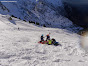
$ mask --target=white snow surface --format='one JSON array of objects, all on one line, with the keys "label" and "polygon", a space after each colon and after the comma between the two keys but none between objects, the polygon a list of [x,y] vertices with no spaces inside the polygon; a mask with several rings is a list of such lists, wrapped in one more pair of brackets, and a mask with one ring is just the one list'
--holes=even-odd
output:
[{"label": "white snow surface", "polygon": [[[83,49],[81,48],[80,47],[80,36],[77,34],[65,29],[55,28],[46,28],[34,25],[15,18],[12,18],[12,20],[8,20],[9,16],[4,15],[0,15],[0,66],[88,66],[88,55],[86,54],[85,53]],[[48,34],[50,31],[51,35],[50,33],[51,38],[55,38],[62,46],[58,46],[43,44],[39,44],[38,42],[40,39],[41,34],[44,34],[44,36]]]}]

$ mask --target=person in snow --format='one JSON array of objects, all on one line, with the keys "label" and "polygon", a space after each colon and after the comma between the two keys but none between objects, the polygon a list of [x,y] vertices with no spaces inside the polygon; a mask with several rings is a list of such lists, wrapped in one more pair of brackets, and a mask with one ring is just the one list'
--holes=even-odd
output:
[{"label": "person in snow", "polygon": [[52,44],[55,44],[56,42],[56,41],[53,37],[52,39]]},{"label": "person in snow", "polygon": [[43,42],[44,40],[43,33],[41,36],[41,41],[39,42]]},{"label": "person in snow", "polygon": [[57,41],[56,43],[56,41],[53,37],[52,40],[52,44],[56,46],[60,45],[61,46]]},{"label": "person in snow", "polygon": [[49,40],[50,40],[50,34],[49,36],[50,33],[46,35],[46,41]]}]

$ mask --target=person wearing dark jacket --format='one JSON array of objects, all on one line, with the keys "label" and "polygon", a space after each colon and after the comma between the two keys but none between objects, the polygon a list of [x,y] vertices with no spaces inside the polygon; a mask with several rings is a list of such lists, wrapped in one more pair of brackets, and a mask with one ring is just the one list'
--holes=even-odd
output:
[{"label": "person wearing dark jacket", "polygon": [[49,40],[50,40],[50,38],[49,34],[47,35],[46,36],[46,41]]},{"label": "person wearing dark jacket", "polygon": [[61,46],[58,41],[57,43],[56,41],[53,37],[52,39],[52,44],[56,46],[60,45]]},{"label": "person wearing dark jacket", "polygon": [[52,44],[55,44],[56,42],[56,41],[53,37],[52,39]]},{"label": "person wearing dark jacket", "polygon": [[44,38],[42,34],[41,37],[41,41],[39,42],[43,42],[44,40]]}]

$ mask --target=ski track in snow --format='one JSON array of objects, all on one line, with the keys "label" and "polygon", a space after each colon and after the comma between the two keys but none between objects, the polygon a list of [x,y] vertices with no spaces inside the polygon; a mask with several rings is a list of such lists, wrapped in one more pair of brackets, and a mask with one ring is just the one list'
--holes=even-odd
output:
[{"label": "ski track in snow", "polygon": [[[88,64],[88,58],[86,53],[85,55],[85,52],[81,49],[79,45],[80,41],[80,36],[75,33],[70,33],[66,31],[68,30],[63,29],[63,30],[58,28],[54,29],[56,28],[50,28],[38,27],[34,25],[30,24],[29,24],[18,19],[13,18],[13,21],[11,22],[10,23],[8,19],[7,18],[7,17],[2,18],[4,17],[1,14],[0,16],[0,20],[1,18],[0,23],[0,66],[87,66]],[[44,37],[47,33],[51,32],[50,33],[52,34],[50,34],[51,38],[55,38],[61,45],[62,43],[62,46],[56,46],[44,44],[43,46],[43,44],[39,44],[38,42],[40,39],[41,34],[44,34]],[[12,23],[14,20],[15,24]]]}]

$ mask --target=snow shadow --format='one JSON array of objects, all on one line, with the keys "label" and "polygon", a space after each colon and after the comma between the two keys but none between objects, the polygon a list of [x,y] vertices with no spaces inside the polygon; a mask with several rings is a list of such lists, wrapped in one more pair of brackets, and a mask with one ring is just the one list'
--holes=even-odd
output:
[{"label": "snow shadow", "polygon": [[12,24],[16,25],[15,21],[13,20],[9,20]]},{"label": "snow shadow", "polygon": [[31,58],[33,57],[24,56],[26,57],[22,57],[22,59],[29,60],[33,59]]},{"label": "snow shadow", "polygon": [[65,59],[57,59],[54,61],[52,62],[64,62],[62,61],[66,62],[70,62],[72,60],[67,59],[69,60]]},{"label": "snow shadow", "polygon": [[0,59],[8,59],[14,56],[16,55],[10,55],[5,53],[1,53],[0,51]]}]

